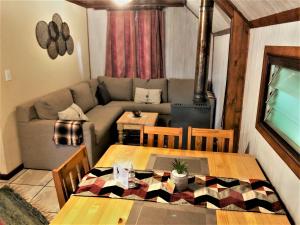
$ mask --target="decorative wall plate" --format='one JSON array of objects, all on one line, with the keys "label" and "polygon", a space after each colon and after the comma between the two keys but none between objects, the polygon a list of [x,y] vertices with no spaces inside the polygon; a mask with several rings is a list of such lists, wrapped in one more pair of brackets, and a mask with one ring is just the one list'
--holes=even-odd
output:
[{"label": "decorative wall plate", "polygon": [[58,54],[57,47],[55,41],[51,40],[51,41],[47,49],[48,54],[51,59],[53,59],[57,58]]},{"label": "decorative wall plate", "polygon": [[48,30],[48,24],[44,21],[40,21],[37,23],[36,30],[36,36],[38,43],[42,49],[47,49],[48,46],[50,42],[50,38]]},{"label": "decorative wall plate", "polygon": [[60,32],[60,34],[56,42],[57,51],[59,55],[63,56],[65,54],[66,50],[66,43],[64,39],[63,40],[63,36]]},{"label": "decorative wall plate", "polygon": [[59,14],[55,13],[52,17],[52,21],[50,21],[48,25],[45,21],[39,21],[36,26],[36,37],[39,44],[43,49],[47,49],[48,54],[51,59],[54,59],[59,55],[63,56],[67,51],[70,56],[73,53],[74,49],[74,43],[73,39],[70,34],[70,30],[68,25],[67,23],[62,21],[62,19]]},{"label": "decorative wall plate", "polygon": [[66,39],[66,41],[67,52],[70,56],[73,52],[74,50],[74,44],[73,39],[70,35],[67,41]]},{"label": "decorative wall plate", "polygon": [[70,32],[69,27],[67,23],[63,22],[62,25],[62,34],[64,38],[64,40],[67,40],[69,37],[70,36]]},{"label": "decorative wall plate", "polygon": [[52,20],[57,26],[60,33],[62,31],[62,27],[61,27],[63,22],[62,21],[62,20],[59,14],[55,13],[52,18]]},{"label": "decorative wall plate", "polygon": [[58,38],[59,34],[59,30],[57,24],[52,21],[50,22],[49,23],[48,27],[50,38],[51,36],[51,39],[56,41]]}]

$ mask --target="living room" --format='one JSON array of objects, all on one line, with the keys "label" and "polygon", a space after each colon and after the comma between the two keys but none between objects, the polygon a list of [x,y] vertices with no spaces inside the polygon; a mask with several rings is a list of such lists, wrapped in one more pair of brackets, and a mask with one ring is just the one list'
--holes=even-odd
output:
[{"label": "living room", "polygon": [[[208,158],[207,169],[204,161],[202,175],[240,179],[244,178],[265,179],[270,182],[283,209],[271,217],[265,210],[243,213],[240,209],[218,210],[212,221],[218,224],[300,224],[299,201],[299,120],[299,94],[300,22],[300,2],[293,0],[282,2],[274,0],[251,1],[223,0],[180,0],[130,1],[126,3],[115,1],[1,1],[1,56],[0,103],[1,107],[0,122],[0,188],[8,186],[39,211],[40,215],[46,217],[44,222],[27,224],[66,224],[130,224],[129,217],[139,224],[126,204],[127,200],[110,199],[109,205],[118,204],[128,211],[125,216],[120,212],[112,213],[110,208],[102,208],[109,200],[100,197],[93,202],[97,215],[102,210],[111,212],[110,220],[102,218],[104,222],[83,222],[94,221],[76,214],[75,197],[61,209],[51,170],[58,169],[84,144],[91,169],[95,166],[110,167],[119,161],[130,160],[135,170],[145,170],[155,155],[166,154],[161,148],[149,155],[130,154],[131,149],[139,148],[150,143],[147,126],[168,128],[172,135],[182,137],[169,144],[169,140],[152,139],[153,143],[175,149],[189,149],[189,131],[193,134],[192,128],[232,131],[232,148],[229,140],[224,151],[224,162],[209,158],[205,151],[194,151],[182,150],[183,157],[191,157],[195,154],[201,158]],[[271,125],[266,126],[265,114],[271,113],[266,102],[271,97],[279,94],[267,90],[269,69],[280,75],[272,65],[278,63],[294,70],[287,93],[297,98],[283,107],[296,109],[291,113],[296,128],[288,127],[279,132]],[[81,144],[63,144],[54,142],[56,123],[58,119],[64,121],[59,115],[74,103],[81,108],[88,121],[81,124],[83,140]],[[249,164],[231,164],[230,154],[249,159]],[[217,139],[211,139],[212,151],[219,151]],[[6,221],[6,215],[0,213],[0,224],[14,224]],[[129,153],[117,154],[116,146]],[[240,223],[232,218],[240,212]],[[190,144],[201,147],[196,138]],[[187,158],[188,166],[191,171],[193,162]],[[289,124],[282,117],[278,123]],[[269,55],[285,59],[268,59]],[[208,152],[209,139],[205,140],[206,147]],[[69,218],[75,215],[78,223]],[[178,134],[172,128],[181,128]],[[195,209],[186,209],[187,215]],[[221,167],[229,173],[218,171]],[[258,222],[250,223],[251,218]],[[62,40],[61,49],[58,40]],[[85,213],[92,213],[92,208]],[[72,212],[71,203],[75,205]],[[194,224],[193,220],[186,224]],[[272,126],[272,132],[267,131]]]}]

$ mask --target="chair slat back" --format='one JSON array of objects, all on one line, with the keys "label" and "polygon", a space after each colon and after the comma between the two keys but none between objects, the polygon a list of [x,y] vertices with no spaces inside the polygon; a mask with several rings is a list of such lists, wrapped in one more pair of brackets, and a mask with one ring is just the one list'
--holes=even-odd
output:
[{"label": "chair slat back", "polygon": [[53,170],[52,173],[55,186],[60,207],[61,209],[67,200],[71,194],[75,192],[81,180],[85,174],[87,174],[90,169],[86,150],[86,146],[81,146],[79,150],[58,168]]},{"label": "chair slat back", "polygon": [[[207,129],[194,128],[190,127],[189,127],[188,130],[188,149],[191,150],[193,149],[203,151],[209,151],[228,152],[232,152],[233,150],[233,143],[234,131],[232,130]],[[194,143],[194,149],[192,146]],[[194,137],[194,141],[193,143],[193,139]]]},{"label": "chair slat back", "polygon": [[140,145],[144,146],[144,134],[148,135],[147,140],[147,146],[152,147],[153,147],[156,139],[155,138],[157,135],[157,147],[163,148],[165,147],[170,148],[174,148],[175,146],[176,139],[178,139],[177,149],[181,149],[182,147],[182,138],[183,130],[182,128],[164,127],[159,127],[145,126],[141,128],[140,137]]}]

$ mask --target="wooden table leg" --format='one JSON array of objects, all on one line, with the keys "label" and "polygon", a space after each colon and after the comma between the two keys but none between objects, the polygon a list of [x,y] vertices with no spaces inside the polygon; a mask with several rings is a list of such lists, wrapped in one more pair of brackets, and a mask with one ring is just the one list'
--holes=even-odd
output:
[{"label": "wooden table leg", "polygon": [[119,124],[118,124],[117,129],[118,127],[118,136],[119,144],[123,144],[123,125]]}]

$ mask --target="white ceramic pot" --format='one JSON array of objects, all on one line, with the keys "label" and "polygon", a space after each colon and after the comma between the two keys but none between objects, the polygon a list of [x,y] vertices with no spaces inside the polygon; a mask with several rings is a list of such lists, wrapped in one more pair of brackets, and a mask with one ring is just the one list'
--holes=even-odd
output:
[{"label": "white ceramic pot", "polygon": [[177,170],[173,170],[171,173],[171,179],[174,183],[177,190],[178,191],[180,192],[186,189],[188,185],[188,177],[187,173],[179,174],[178,174]]}]

